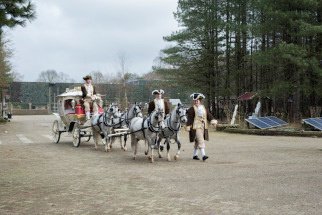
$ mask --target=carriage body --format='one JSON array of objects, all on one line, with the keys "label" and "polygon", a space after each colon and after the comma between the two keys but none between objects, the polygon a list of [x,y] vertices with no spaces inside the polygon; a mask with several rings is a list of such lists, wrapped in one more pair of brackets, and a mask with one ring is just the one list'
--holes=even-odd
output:
[{"label": "carriage body", "polygon": [[[53,114],[58,118],[54,122],[52,127],[52,131],[54,142],[59,143],[61,133],[68,132],[72,134],[73,140],[74,147],[78,147],[80,143],[82,137],[87,137],[87,141],[89,141],[92,135],[91,126],[83,126],[86,121],[85,111],[84,109],[82,97],[82,92],[80,87],[76,87],[70,90],[68,89],[63,93],[57,96],[57,100],[58,112]],[[100,113],[102,110],[100,108]]]}]

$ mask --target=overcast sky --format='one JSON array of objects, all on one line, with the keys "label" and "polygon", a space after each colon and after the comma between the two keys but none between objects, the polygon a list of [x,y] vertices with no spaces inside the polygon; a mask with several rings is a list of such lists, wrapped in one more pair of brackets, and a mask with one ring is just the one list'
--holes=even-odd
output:
[{"label": "overcast sky", "polygon": [[15,71],[24,74],[24,81],[35,81],[41,71],[53,69],[59,72],[67,73],[76,80],[80,80],[83,75],[99,70],[103,73],[115,73],[118,69],[117,59],[120,53],[125,53],[128,59],[129,72],[141,74],[150,72],[153,61],[158,55],[160,50],[168,45],[161,39],[177,29],[177,24],[173,16],[177,6],[177,0],[58,0],[32,0],[36,6],[37,19],[30,23],[24,28],[20,27],[7,31],[13,47],[14,55],[12,61]]}]

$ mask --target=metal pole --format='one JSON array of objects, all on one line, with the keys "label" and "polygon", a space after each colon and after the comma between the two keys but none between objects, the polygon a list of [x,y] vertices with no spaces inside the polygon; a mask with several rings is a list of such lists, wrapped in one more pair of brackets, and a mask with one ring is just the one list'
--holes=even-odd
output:
[{"label": "metal pole", "polygon": [[48,112],[51,113],[51,84],[49,84],[48,100]]}]

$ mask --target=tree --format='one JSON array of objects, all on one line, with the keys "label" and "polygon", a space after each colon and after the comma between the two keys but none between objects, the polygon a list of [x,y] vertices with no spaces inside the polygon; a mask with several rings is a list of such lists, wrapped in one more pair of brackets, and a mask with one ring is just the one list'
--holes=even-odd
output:
[{"label": "tree", "polygon": [[10,75],[10,79],[14,82],[21,82],[23,79],[24,77],[25,76],[20,73],[16,72],[11,72]]},{"label": "tree", "polygon": [[74,83],[75,81],[74,79],[70,78],[71,77],[67,74],[62,72],[59,72],[59,73],[54,70],[45,70],[47,71],[42,71],[39,75],[37,81],[40,82],[57,83]]},{"label": "tree", "polygon": [[54,70],[45,70],[47,71],[42,71],[39,75],[37,81],[42,82],[55,83],[60,81],[59,74]]},{"label": "tree", "polygon": [[193,89],[198,89],[206,93],[208,103],[211,107],[211,109],[215,109],[215,102],[220,86],[220,56],[222,53],[222,43],[223,37],[219,35],[223,28],[222,21],[220,18],[220,5],[218,0],[178,0],[178,9],[175,16],[181,27],[179,31],[173,33],[169,36],[164,37],[165,40],[169,42],[176,42],[175,46],[163,50],[166,56],[162,59],[167,63],[173,66],[172,68],[164,71],[176,72],[177,80]]},{"label": "tree", "polygon": [[92,76],[92,79],[95,84],[106,83],[107,81],[104,75],[99,71],[94,71],[89,74]]},{"label": "tree", "polygon": [[7,27],[12,28],[18,25],[25,26],[27,20],[31,20],[35,17],[34,6],[30,1],[26,0],[0,0],[0,77],[1,75],[0,84],[0,95],[4,94],[3,93],[3,88],[7,86],[10,80],[9,74],[11,70],[11,66],[8,60],[8,52],[5,50],[4,45],[5,44],[3,36],[3,28]]},{"label": "tree", "polygon": [[58,73],[59,79],[59,81],[57,82],[64,83],[74,83],[76,82],[75,79],[71,78],[68,74],[62,72]]},{"label": "tree", "polygon": [[127,63],[127,57],[125,53],[120,53],[118,57],[119,69],[118,73],[118,77],[120,82],[121,87],[121,91],[124,96],[120,95],[120,100],[122,104],[122,107],[127,108],[128,108],[128,106],[127,83],[130,77],[130,73],[128,72]]},{"label": "tree", "polygon": [[31,2],[30,0],[0,0],[0,35],[2,32],[3,27],[7,27],[12,28],[18,25],[21,26],[25,26],[27,21],[32,21],[35,17],[35,10],[34,6]]},{"label": "tree", "polygon": [[7,87],[10,80],[10,74],[12,67],[11,63],[10,62],[10,58],[12,55],[12,51],[8,48],[7,43],[8,42],[2,42],[4,41],[0,40],[0,80],[0,90]]},{"label": "tree", "polygon": [[[298,1],[286,0],[282,1],[270,0],[179,0],[175,16],[180,26],[179,30],[163,38],[173,45],[164,49],[160,58],[164,63],[157,62],[153,70],[172,80],[176,80],[182,88],[191,91],[197,90],[205,93],[212,112],[218,117],[218,98],[228,99],[232,96],[235,97],[247,91],[257,91],[260,96],[273,98],[274,107],[278,108],[283,107],[283,111],[288,115],[289,119],[297,119],[308,111],[308,107],[316,105],[322,106],[322,25],[322,2],[318,0],[308,0]],[[245,108],[244,113],[252,111]]]}]

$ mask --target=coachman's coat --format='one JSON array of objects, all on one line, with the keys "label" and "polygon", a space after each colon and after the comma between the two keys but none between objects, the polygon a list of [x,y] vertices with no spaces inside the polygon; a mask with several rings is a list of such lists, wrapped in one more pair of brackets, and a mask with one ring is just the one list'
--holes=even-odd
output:
[{"label": "coachman's coat", "polygon": [[[154,100],[150,102],[149,101],[148,108],[148,115],[150,115],[155,109],[155,102]],[[164,100],[164,106],[165,110],[164,110],[166,115],[170,113],[170,106],[168,102]]]},{"label": "coachman's coat", "polygon": [[[81,88],[82,94],[82,98],[85,98],[87,95],[87,91],[84,85],[82,85]],[[93,88],[93,95],[96,95],[96,89],[94,85]]]},{"label": "coachman's coat", "polygon": [[[196,136],[196,129],[193,128],[193,126],[196,114],[195,112],[195,108],[194,107],[190,107],[187,112],[187,114],[188,120],[186,125],[191,127],[190,131],[189,132],[189,136],[190,142],[195,142]],[[207,121],[209,122],[214,119],[212,115],[208,110],[206,107],[206,109]],[[208,128],[205,128],[204,131],[204,139],[208,141],[209,141],[209,137]]]}]

